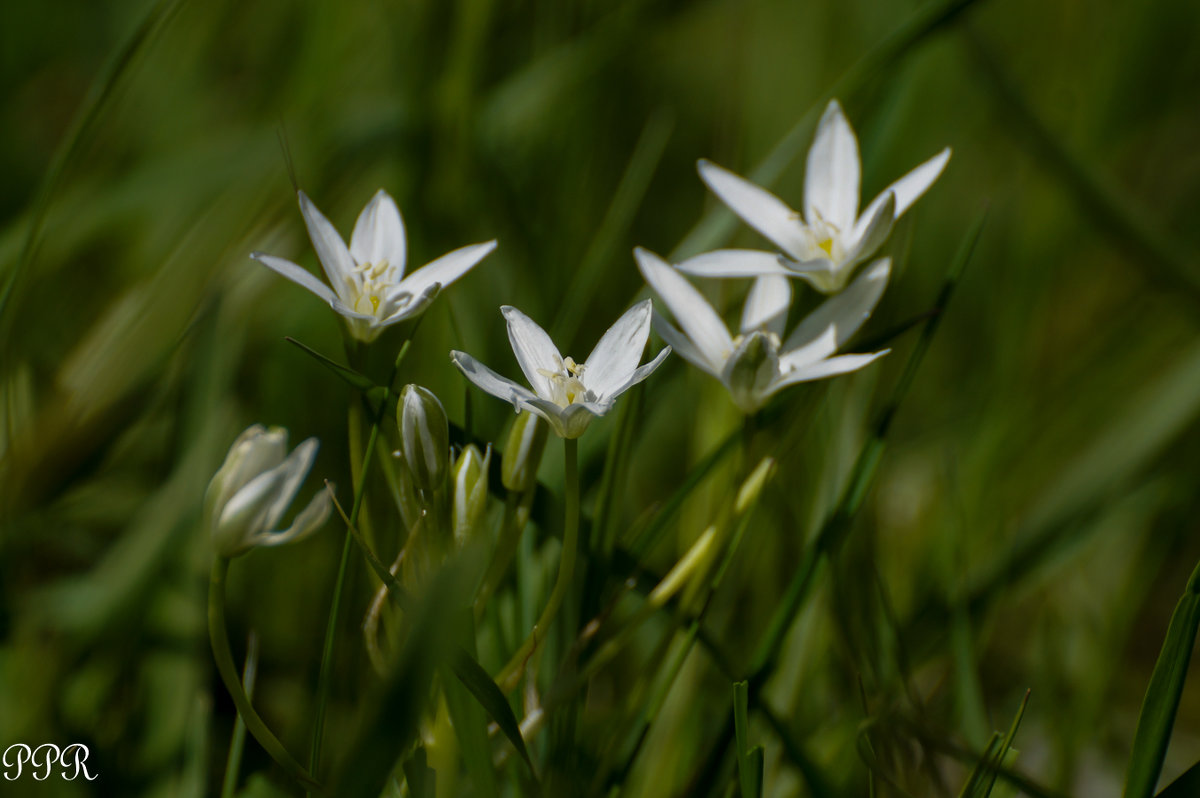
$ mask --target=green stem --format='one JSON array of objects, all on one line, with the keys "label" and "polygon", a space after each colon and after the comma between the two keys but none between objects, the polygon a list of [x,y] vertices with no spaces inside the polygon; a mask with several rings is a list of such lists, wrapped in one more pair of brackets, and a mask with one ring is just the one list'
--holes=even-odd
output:
[{"label": "green stem", "polygon": [[229,644],[224,612],[226,579],[230,560],[218,556],[214,562],[210,578],[208,613],[210,640],[218,672],[238,711],[247,729],[272,758],[294,778],[306,787],[311,794],[324,795],[323,789],[308,771],[294,759],[266,725],[254,709],[240,681]]},{"label": "green stem", "polygon": [[513,688],[528,659],[536,649],[550,627],[565,596],[567,587],[573,577],[578,548],[580,505],[580,491],[578,469],[578,439],[564,438],[564,461],[565,524],[562,550],[557,578],[546,606],[530,634],[495,679],[501,688],[507,692]]},{"label": "green stem", "polygon": [[[318,692],[310,754],[310,766],[315,773],[319,768],[324,724],[330,688],[331,668],[342,599],[354,537],[347,531],[335,583],[332,603],[327,622],[317,688]],[[384,400],[373,424],[365,452],[361,459],[362,465],[355,489],[354,500],[348,526],[355,526],[363,504],[365,479],[378,436],[382,410],[387,405]],[[357,405],[351,404],[351,424],[358,420]]]},{"label": "green stem", "polygon": [[[227,761],[221,796],[225,798],[234,798],[244,749],[246,726],[240,713],[234,725]],[[256,678],[258,655],[258,638],[252,632],[248,639],[246,659],[241,680],[248,701],[252,701]]]},{"label": "green stem", "polygon": [[536,490],[507,492],[501,529],[491,562],[481,582],[474,604],[474,611],[477,619],[481,617],[488,601],[502,580],[516,552],[520,538],[529,514],[529,507]]}]

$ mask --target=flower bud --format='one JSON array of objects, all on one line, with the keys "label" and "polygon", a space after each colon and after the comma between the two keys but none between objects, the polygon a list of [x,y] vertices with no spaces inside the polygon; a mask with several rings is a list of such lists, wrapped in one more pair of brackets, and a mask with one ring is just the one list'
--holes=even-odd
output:
[{"label": "flower bud", "polygon": [[548,425],[535,415],[526,411],[518,415],[510,431],[502,459],[502,482],[505,488],[511,491],[520,492],[530,490],[536,483],[537,473],[549,432]]},{"label": "flower bud", "polygon": [[485,455],[481,456],[477,447],[469,444],[460,455],[453,469],[453,495],[452,518],[455,540],[460,545],[466,541],[486,509],[488,490],[488,470],[492,451],[489,444]]},{"label": "flower bud", "polygon": [[449,438],[448,421],[445,411],[437,397],[427,389],[410,383],[403,388],[398,407],[398,423],[401,433],[402,453],[413,477],[414,484],[419,490],[432,492],[444,485],[449,465]]},{"label": "flower bud", "polygon": [[311,467],[319,445],[315,438],[307,439],[286,456],[288,432],[283,428],[254,425],[243,432],[231,447],[221,467],[210,482],[205,499],[205,515],[215,549],[220,556],[230,558],[257,546],[271,546],[301,539],[315,532],[327,520],[330,510],[329,495],[322,489],[286,530],[272,531],[291,503]]},{"label": "flower bud", "polygon": [[755,413],[760,407],[771,383],[779,372],[779,338],[772,332],[754,331],[745,336],[738,344],[725,366],[722,379],[728,386],[735,403],[746,413]]}]

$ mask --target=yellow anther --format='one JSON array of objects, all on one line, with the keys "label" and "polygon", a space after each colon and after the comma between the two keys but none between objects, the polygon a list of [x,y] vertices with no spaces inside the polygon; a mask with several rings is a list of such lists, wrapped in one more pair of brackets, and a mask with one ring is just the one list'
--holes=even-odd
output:
[{"label": "yellow anther", "polygon": [[372,313],[378,313],[379,306],[380,302],[380,298],[375,295],[369,296],[369,300],[372,306]]}]

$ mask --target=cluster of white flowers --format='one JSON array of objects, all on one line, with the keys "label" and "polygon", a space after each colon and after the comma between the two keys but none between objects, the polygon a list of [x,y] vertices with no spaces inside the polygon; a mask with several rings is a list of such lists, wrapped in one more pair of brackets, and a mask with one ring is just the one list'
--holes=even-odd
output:
[{"label": "cluster of white flowers", "polygon": [[[882,258],[853,274],[886,240],[895,222],[938,178],[951,155],[947,148],[890,185],[859,214],[861,166],[856,136],[836,99],[825,109],[807,157],[802,213],[793,210],[774,194],[704,159],[697,164],[702,181],[738,216],[777,247],[778,251],[726,249],[705,253],[672,265],[642,247],[634,251],[636,263],[647,283],[670,312],[674,322],[655,312],[649,299],[635,305],[613,324],[582,363],[563,356],[544,329],[515,307],[502,306],[512,347],[529,388],[500,375],[465,352],[451,351],[451,361],[480,389],[544,419],[561,438],[581,437],[592,419],[606,414],[621,394],[649,376],[672,350],[699,369],[721,381],[740,410],[753,414],[785,386],[856,371],[887,353],[837,354],[873,311],[891,276],[891,260]],[[495,240],[460,248],[405,276],[406,240],[401,214],[392,198],[381,189],[360,213],[348,244],[302,191],[298,202],[328,285],[289,260],[257,252],[252,257],[328,302],[345,320],[351,338],[370,344],[388,326],[421,314],[442,288],[464,275],[496,247]],[[684,275],[708,278],[753,278],[735,335],[728,330],[719,313]],[[235,536],[246,545],[284,540],[298,535],[263,536],[263,521],[275,522],[311,459],[305,447],[303,468],[287,466],[288,482],[264,518],[256,518]],[[793,296],[790,278],[799,278],[829,297],[785,335]],[[639,364],[653,324],[668,345],[644,366]],[[298,522],[305,530],[328,513],[311,511]],[[222,548],[230,552],[229,521],[221,525]],[[245,433],[233,449],[247,447]]]}]

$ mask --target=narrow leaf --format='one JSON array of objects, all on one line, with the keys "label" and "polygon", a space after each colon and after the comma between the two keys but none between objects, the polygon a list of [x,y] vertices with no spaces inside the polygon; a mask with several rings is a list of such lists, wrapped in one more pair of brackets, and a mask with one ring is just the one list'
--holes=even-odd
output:
[{"label": "narrow leaf", "polygon": [[507,737],[526,764],[536,780],[536,770],[527,750],[518,722],[507,700],[491,677],[474,658],[461,649],[456,652],[452,661],[452,668],[455,675],[469,691],[497,724],[503,734]]}]

